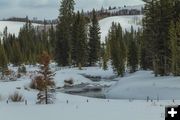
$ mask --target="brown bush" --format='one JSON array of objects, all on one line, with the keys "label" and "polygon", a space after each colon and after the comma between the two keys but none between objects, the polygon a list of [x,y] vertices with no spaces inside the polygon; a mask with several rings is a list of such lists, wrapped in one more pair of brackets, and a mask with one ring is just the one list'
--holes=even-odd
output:
[{"label": "brown bush", "polygon": [[12,71],[8,69],[4,70],[4,75],[9,76],[7,75],[11,75]]},{"label": "brown bush", "polygon": [[13,94],[9,96],[9,100],[11,100],[13,102],[23,102],[24,100],[24,99],[23,95],[19,94],[19,92],[14,92]]},{"label": "brown bush", "polygon": [[55,82],[50,80],[45,81],[43,78],[43,76],[39,76],[41,75],[37,76],[32,80],[30,84],[30,88],[35,89],[42,91],[46,89],[46,85],[51,87],[55,86]]}]

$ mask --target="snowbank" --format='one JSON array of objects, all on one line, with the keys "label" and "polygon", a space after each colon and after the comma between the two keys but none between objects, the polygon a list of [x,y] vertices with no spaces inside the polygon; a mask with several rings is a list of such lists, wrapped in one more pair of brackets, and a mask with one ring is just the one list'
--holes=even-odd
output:
[{"label": "snowbank", "polygon": [[143,100],[147,99],[147,96],[149,96],[151,100],[152,99],[171,100],[176,99],[180,100],[180,77],[167,76],[165,77],[154,77],[154,74],[153,76],[152,71],[139,71],[135,73],[130,75],[123,78],[118,78],[119,81],[117,83],[110,87],[106,94],[107,98],[118,99],[132,99],[130,98]]}]

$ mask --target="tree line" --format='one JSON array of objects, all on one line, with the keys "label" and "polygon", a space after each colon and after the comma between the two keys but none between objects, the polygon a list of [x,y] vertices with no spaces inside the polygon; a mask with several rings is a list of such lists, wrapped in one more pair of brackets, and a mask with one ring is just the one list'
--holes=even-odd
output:
[{"label": "tree line", "polygon": [[28,17],[24,26],[20,30],[18,37],[13,34],[9,34],[7,26],[4,30],[3,35],[0,46],[0,55],[1,53],[0,66],[2,68],[7,68],[7,64],[11,63],[16,66],[23,64],[36,64],[38,60],[38,56],[44,51],[48,52],[57,63],[62,66],[77,66],[81,69],[82,66],[88,66],[95,65],[98,60],[99,60],[100,56],[100,29],[97,18],[95,10],[93,10],[93,14],[91,18],[91,22],[88,21],[85,16],[83,11],[74,12],[74,0],[63,0],[60,7],[60,14],[58,18],[58,23],[55,28],[52,24],[49,30],[46,26],[46,21],[44,21],[44,26],[43,30],[38,27],[34,27]]},{"label": "tree line", "polygon": [[101,43],[100,38],[100,29],[97,12],[93,10],[89,21],[87,20],[84,12],[82,11],[74,12],[74,7],[75,3],[74,0],[62,0],[59,12],[58,23],[54,29],[53,24],[50,29],[46,30],[46,23],[44,23],[44,30],[38,30],[38,28],[32,26],[30,21],[27,20],[26,24],[21,29],[17,38],[15,35],[7,34],[7,28],[4,30],[2,42],[0,46],[0,54],[2,57],[0,60],[0,67],[7,67],[7,63],[13,63],[14,65],[27,64],[35,64],[38,60],[38,55],[44,51],[47,51],[60,66],[74,66],[80,69],[85,66],[94,66],[98,63],[102,66],[104,70],[108,69],[108,63],[110,60],[115,73],[122,76],[128,71],[132,73],[140,69],[147,70],[153,70],[156,76],[160,75],[161,76],[173,74],[174,75],[180,75],[180,57],[179,53],[180,39],[180,21],[179,17],[180,13],[180,1],[176,0],[150,0],[152,1],[144,0],[145,3],[144,14],[142,29],[135,30],[132,26],[131,31],[122,30],[121,24],[113,23],[110,29],[105,43]]}]

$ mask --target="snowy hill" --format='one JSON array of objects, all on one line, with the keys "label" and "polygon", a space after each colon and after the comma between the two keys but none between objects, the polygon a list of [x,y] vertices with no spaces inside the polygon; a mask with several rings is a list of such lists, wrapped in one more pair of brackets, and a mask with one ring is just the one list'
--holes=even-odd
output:
[{"label": "snowy hill", "polygon": [[[136,30],[142,26],[138,24],[139,22],[140,21],[141,21],[143,16],[141,15],[134,15],[132,16],[120,16],[110,17],[103,19],[99,21],[101,30],[101,41],[104,42],[105,38],[108,34],[108,32],[112,24],[112,22],[119,22],[124,30],[130,30],[131,26],[133,26]],[[6,26],[8,27],[8,33],[15,34],[17,37],[19,32],[19,31],[21,27],[25,24],[24,22],[20,22],[4,21],[0,21],[0,36],[2,36],[3,31]],[[40,24],[35,24],[33,23],[34,26],[38,26]]]},{"label": "snowy hill", "polygon": [[140,10],[141,12],[141,9],[145,6],[143,4],[141,5],[127,6],[120,7],[113,9],[112,7],[112,10],[108,10],[107,12],[112,12],[110,13],[116,12],[120,10]]},{"label": "snowy hill", "polygon": [[[2,35],[3,31],[6,26],[8,27],[8,33],[15,34],[15,36],[18,36],[19,31],[21,27],[26,23],[22,22],[18,22],[6,21],[0,21],[0,37]],[[40,24],[35,24],[33,23],[34,26],[38,26]]]},{"label": "snowy hill", "polygon": [[100,20],[99,22],[101,30],[101,41],[104,42],[105,40],[105,38],[108,34],[108,32],[112,24],[112,22],[120,23],[123,29],[126,30],[130,30],[132,25],[133,27],[133,28],[137,30],[139,28],[141,28],[141,25],[138,24],[140,20],[141,21],[143,17],[142,15],[134,15],[132,16],[120,16],[110,17]]}]

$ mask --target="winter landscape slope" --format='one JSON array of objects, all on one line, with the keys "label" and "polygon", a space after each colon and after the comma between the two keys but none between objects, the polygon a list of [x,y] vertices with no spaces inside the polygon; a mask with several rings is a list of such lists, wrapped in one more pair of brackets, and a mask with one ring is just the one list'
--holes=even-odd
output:
[{"label": "winter landscape slope", "polygon": [[[6,21],[0,21],[0,37],[3,32],[5,27],[7,26],[8,30],[8,33],[15,34],[15,36],[18,36],[19,31],[21,27],[24,27],[22,26],[26,23],[22,22],[18,22]],[[33,23],[34,26],[38,26],[38,24],[35,24]]]},{"label": "winter landscape slope", "polygon": [[112,22],[119,23],[120,23],[123,29],[124,30],[125,30],[129,31],[131,28],[132,25],[134,29],[137,30],[139,28],[141,28],[141,24],[140,26],[139,21],[141,21],[143,16],[141,15],[134,15],[132,16],[118,16],[110,17],[100,20],[99,22],[101,30],[101,41],[104,42],[105,40],[105,38],[108,34],[108,32],[112,24]]},{"label": "winter landscape slope", "polygon": [[[133,26],[136,30],[141,27],[139,24],[139,22],[142,18],[144,16],[140,15],[137,15],[133,16],[120,16],[110,17],[100,20],[99,22],[101,30],[101,41],[104,42],[109,30],[112,24],[112,22],[120,23],[123,29],[126,30],[130,30],[131,26]],[[3,33],[3,31],[6,26],[8,27],[8,31],[9,33],[13,33],[17,36],[21,27],[26,23],[22,22],[18,22],[4,21],[0,21],[0,33]],[[34,26],[38,26],[38,24],[33,24]]]}]

